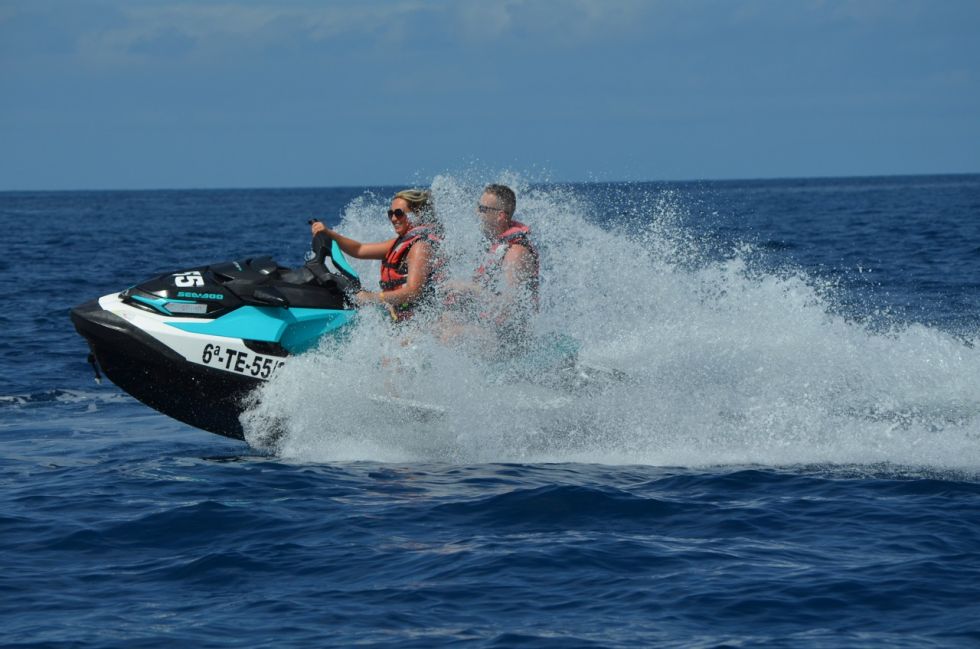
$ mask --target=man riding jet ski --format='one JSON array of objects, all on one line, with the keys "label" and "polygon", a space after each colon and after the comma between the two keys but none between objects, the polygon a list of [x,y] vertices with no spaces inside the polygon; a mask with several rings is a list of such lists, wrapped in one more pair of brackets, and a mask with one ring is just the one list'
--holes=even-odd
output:
[{"label": "man riding jet ski", "polygon": [[245,439],[239,419],[245,395],[274,374],[288,356],[312,349],[323,335],[339,335],[352,320],[355,307],[349,298],[360,288],[359,279],[336,245],[324,236],[314,237],[312,259],[297,269],[283,268],[268,256],[221,263],[168,273],[115,294],[107,295],[71,309],[71,318],[78,332],[88,341],[91,351],[89,358],[98,376],[99,368],[119,387],[152,408],[189,425],[232,438]]}]

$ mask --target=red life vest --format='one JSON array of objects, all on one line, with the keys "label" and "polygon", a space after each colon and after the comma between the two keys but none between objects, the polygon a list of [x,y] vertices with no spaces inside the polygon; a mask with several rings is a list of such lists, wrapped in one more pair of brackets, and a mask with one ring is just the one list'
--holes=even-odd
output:
[{"label": "red life vest", "polygon": [[[385,255],[381,265],[379,288],[385,291],[397,288],[407,283],[408,271],[408,253],[412,246],[419,241],[426,241],[436,250],[442,240],[436,233],[435,228],[430,225],[421,225],[413,228],[395,240]],[[430,295],[434,289],[433,282],[438,281],[439,273],[444,261],[437,253],[430,259],[430,271],[425,283],[423,297]],[[414,305],[410,302],[394,306],[396,314],[396,319],[401,320],[411,316]]]},{"label": "red life vest", "polygon": [[534,261],[533,274],[528,283],[536,309],[539,301],[539,287],[540,283],[539,274],[540,266],[538,253],[530,238],[531,231],[529,227],[517,221],[511,221],[511,226],[497,237],[492,243],[486,254],[484,261],[474,274],[474,281],[491,290],[499,292],[499,288],[495,289],[493,284],[499,281],[503,259],[511,246],[519,245],[528,249]]}]

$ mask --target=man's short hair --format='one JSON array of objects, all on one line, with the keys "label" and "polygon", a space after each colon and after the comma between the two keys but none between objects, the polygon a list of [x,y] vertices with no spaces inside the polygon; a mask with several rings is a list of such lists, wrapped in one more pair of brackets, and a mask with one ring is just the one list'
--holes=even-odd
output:
[{"label": "man's short hair", "polygon": [[504,185],[496,184],[490,184],[484,188],[484,193],[488,193],[496,197],[500,203],[501,210],[506,212],[508,216],[512,216],[516,210],[516,196],[513,190]]}]

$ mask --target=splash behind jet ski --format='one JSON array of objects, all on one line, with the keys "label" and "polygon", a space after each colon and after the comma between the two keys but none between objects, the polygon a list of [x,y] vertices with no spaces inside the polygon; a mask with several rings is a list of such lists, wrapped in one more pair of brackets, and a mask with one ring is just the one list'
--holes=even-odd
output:
[{"label": "splash behind jet ski", "polygon": [[314,238],[312,258],[298,269],[282,267],[269,257],[258,257],[175,271],[73,308],[70,316],[78,332],[88,341],[92,353],[89,358],[98,375],[99,367],[114,384],[145,404],[184,423],[231,438],[244,439],[239,417],[244,407],[244,397],[284,365],[288,357],[313,348],[323,335],[342,335],[354,318],[355,308],[350,296],[359,289],[359,279],[336,244],[323,235]]}]

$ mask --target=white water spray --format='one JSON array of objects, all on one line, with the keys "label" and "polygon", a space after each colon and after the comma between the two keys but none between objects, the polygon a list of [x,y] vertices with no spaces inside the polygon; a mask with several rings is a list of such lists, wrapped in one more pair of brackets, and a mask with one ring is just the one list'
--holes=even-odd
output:
[{"label": "white water spray", "polygon": [[[890,464],[934,468],[977,469],[980,465],[980,351],[941,331],[916,324],[881,334],[835,314],[828,294],[803,273],[777,275],[751,269],[746,252],[711,262],[695,230],[682,225],[683,207],[669,192],[652,195],[622,210],[648,224],[641,231],[619,232],[593,224],[588,201],[571,190],[532,188],[518,178],[503,177],[518,193],[518,218],[533,228],[542,256],[542,307],[539,330],[564,332],[581,343],[580,360],[624,371],[630,379],[588,395],[565,396],[535,385],[504,380],[471,355],[442,346],[424,332],[412,336],[408,346],[392,335],[381,314],[368,309],[345,341],[325,340],[319,349],[295,359],[257,394],[257,402],[243,417],[248,441],[259,446],[277,431],[276,453],[299,460],[449,461],[458,463],[567,461],[688,466],[727,464]],[[479,259],[480,237],[473,209],[483,184],[444,175],[432,184],[454,276],[466,277]],[[382,240],[392,235],[384,214],[389,197],[366,195],[348,205],[338,230],[361,241]],[[382,403],[387,394],[444,407],[445,415],[432,420]],[[377,263],[351,260],[368,288],[377,280]]]}]

